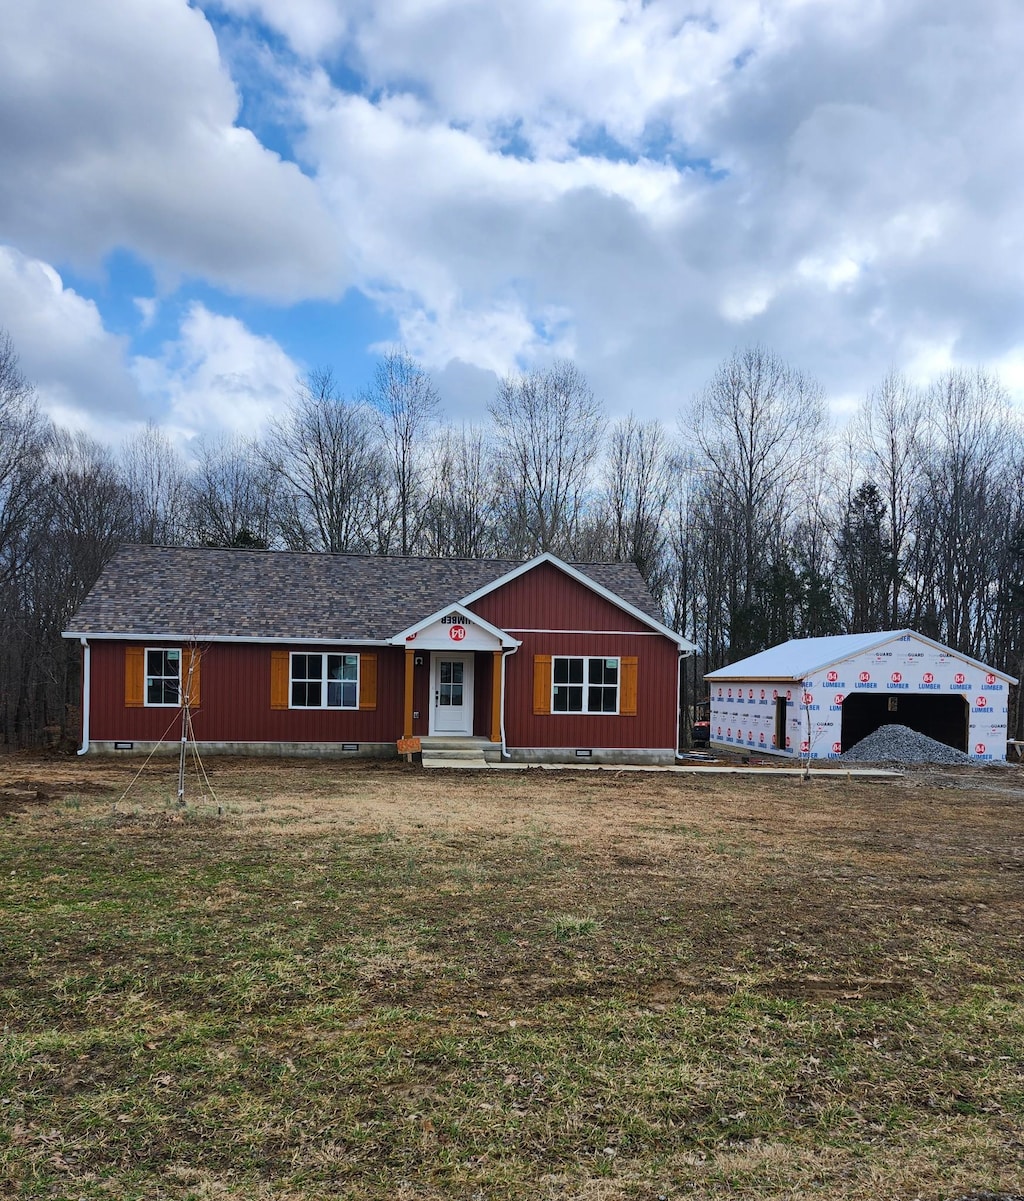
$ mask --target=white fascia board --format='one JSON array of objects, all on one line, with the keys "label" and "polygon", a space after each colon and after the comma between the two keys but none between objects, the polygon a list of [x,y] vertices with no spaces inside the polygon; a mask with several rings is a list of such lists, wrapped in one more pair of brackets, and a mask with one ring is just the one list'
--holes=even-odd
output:
[{"label": "white fascia board", "polygon": [[678,645],[681,650],[692,653],[697,650],[697,646],[649,615],[645,613],[583,573],[549,552],[545,552],[461,599],[461,604],[469,605],[532,570],[543,563],[549,563],[612,604]]},{"label": "white fascia board", "polygon": [[954,657],[988,674],[994,675],[1014,686],[1018,683],[1017,679],[1001,671],[918,632],[908,629],[890,632],[884,636],[861,647],[857,652],[817,666],[804,673],[805,677],[809,677],[824,669],[838,663],[844,663],[852,660],[865,653],[870,653],[887,644],[898,642],[905,637],[912,639],[940,652]]},{"label": "white fascia board", "polygon": [[385,647],[391,645],[390,640],[373,638],[355,638],[337,639],[333,638],[204,635],[197,634],[100,632],[72,631],[63,631],[61,637],[71,639],[79,639],[157,643],[240,643],[274,645],[380,646]]},{"label": "white fascia board", "polygon": [[495,637],[503,647],[516,648],[522,645],[521,641],[513,638],[506,632],[495,626],[467,608],[464,602],[453,602],[408,628],[401,631],[387,642],[391,645],[401,646],[412,640],[423,630],[453,612],[457,612],[469,622]]},{"label": "white fascia board", "polygon": [[[1009,684],[1017,685],[1017,679],[991,666],[981,662],[931,638],[909,629],[883,632],[876,638],[859,645],[855,651],[835,656],[804,670],[799,674],[786,674],[752,675],[748,673],[724,674],[730,668],[722,668],[705,675],[704,680],[712,682],[723,682],[740,680],[760,683],[780,681],[799,682],[835,665],[849,662],[864,654],[873,652],[881,647],[907,637],[941,652],[953,656],[978,669],[996,676]],[[734,666],[742,667],[744,660]]]},{"label": "white fascia board", "polygon": [[908,629],[899,632],[897,637],[908,636],[933,648],[954,656],[982,671],[995,675],[1007,683],[1014,685],[1018,684],[1018,680],[1006,673],[971,657],[917,632]]}]

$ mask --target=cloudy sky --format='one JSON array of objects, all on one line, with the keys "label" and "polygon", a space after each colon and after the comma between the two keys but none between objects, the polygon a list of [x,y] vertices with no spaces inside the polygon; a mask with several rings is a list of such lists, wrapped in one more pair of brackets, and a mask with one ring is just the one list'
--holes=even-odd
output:
[{"label": "cloudy sky", "polygon": [[473,419],[491,396],[496,376],[572,356],[613,413],[674,416],[734,348],[761,342],[820,379],[840,415],[893,365],[924,381],[951,365],[993,367],[1018,399],[1024,394],[1024,10],[1018,0],[419,0],[39,0],[6,5],[0,59],[0,317],[45,405],[61,421],[110,439],[151,418],[186,436],[220,430],[252,432],[289,398],[302,372],[326,364],[353,394],[368,381],[379,348],[401,343],[433,372],[452,417]]}]

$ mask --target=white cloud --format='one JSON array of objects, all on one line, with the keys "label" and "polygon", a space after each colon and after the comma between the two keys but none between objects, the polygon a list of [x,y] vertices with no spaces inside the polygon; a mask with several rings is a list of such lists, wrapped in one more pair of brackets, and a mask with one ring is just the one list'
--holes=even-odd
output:
[{"label": "white cloud", "polygon": [[142,328],[147,329],[151,327],[154,321],[159,308],[159,302],[156,298],[144,297],[135,297],[133,300],[134,304],[140,315]]},{"label": "white cloud", "polygon": [[23,375],[34,385],[43,408],[63,424],[99,435],[104,422],[132,421],[139,415],[143,400],[124,367],[125,341],[107,332],[95,304],[64,285],[60,275],[50,264],[25,256],[13,248],[0,246],[0,314],[18,355]]},{"label": "white cloud", "polygon": [[204,14],[181,0],[155,0],[127,5],[115,0],[42,0],[8,6],[0,48],[0,125],[4,167],[0,177],[0,228],[24,249],[53,261],[94,264],[114,248],[125,246],[152,263],[167,284],[194,275],[226,289],[279,299],[340,295],[345,283],[345,265],[336,231],[313,183],[295,166],[263,147],[249,130],[237,126],[238,98]]},{"label": "white cloud", "polygon": [[132,364],[133,373],[145,394],[160,399],[164,425],[184,440],[199,434],[226,431],[251,436],[260,432],[267,420],[293,397],[301,369],[272,338],[254,334],[238,319],[213,313],[200,303],[193,303],[181,325],[179,338],[165,345],[159,358],[138,356]]},{"label": "white cloud", "polygon": [[[863,4],[844,0],[699,5],[680,0],[523,2],[512,21],[501,6],[465,0],[345,6],[352,23],[342,55],[359,65],[378,92],[373,98],[343,93],[314,71],[296,93],[306,131],[302,147],[346,230],[362,286],[391,303],[405,339],[435,364],[454,357],[490,370],[549,351],[543,314],[556,311],[580,363],[615,406],[667,410],[739,343],[764,340],[846,397],[866,388],[895,362],[918,360],[923,345],[950,343],[952,357],[975,362],[1017,336],[1018,321],[991,322],[997,295],[1021,318],[1021,181],[1006,159],[1021,141],[1024,87],[1015,72],[1024,26],[995,0],[966,9],[950,0]],[[684,167],[688,157],[727,167],[727,174]],[[526,153],[501,153],[508,137],[519,138]],[[614,155],[606,133],[633,152]]]},{"label": "white cloud", "polygon": [[312,58],[318,57],[338,44],[346,31],[345,5],[338,4],[335,0],[212,0],[212,6],[240,17],[256,17],[269,27],[283,34],[297,53]]},{"label": "white cloud", "polygon": [[[264,23],[289,41],[261,46],[274,96],[248,96],[245,115],[273,107],[282,120],[265,136],[288,139],[307,174],[280,160],[237,124],[240,100],[199,1],[149,0],[146,6],[47,0],[11,10],[0,49],[0,226],[26,250],[55,262],[101,257],[111,246],[127,245],[168,280],[190,273],[217,287],[277,298],[332,294],[350,279],[393,317],[398,335],[468,401],[497,373],[570,352],[614,410],[672,414],[736,346],[760,340],[827,382],[840,409],[895,365],[928,374],[940,364],[1019,363],[1024,323],[1024,171],[1023,20],[1004,0],[526,0],[511,7],[486,0],[204,0],[209,11]],[[283,395],[287,350],[215,315],[195,308],[174,346],[138,373],[189,430],[242,411],[255,422]],[[232,26],[224,45],[261,33]],[[237,410],[215,398],[236,394]]]}]

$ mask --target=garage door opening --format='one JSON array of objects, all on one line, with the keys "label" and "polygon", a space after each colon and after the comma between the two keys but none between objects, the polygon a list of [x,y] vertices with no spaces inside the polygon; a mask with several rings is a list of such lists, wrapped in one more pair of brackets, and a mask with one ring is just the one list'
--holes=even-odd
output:
[{"label": "garage door opening", "polygon": [[966,697],[953,695],[902,695],[898,693],[883,693],[873,694],[855,693],[844,698],[842,709],[841,744],[843,753],[883,725],[900,724],[961,751],[967,751],[970,706]]}]

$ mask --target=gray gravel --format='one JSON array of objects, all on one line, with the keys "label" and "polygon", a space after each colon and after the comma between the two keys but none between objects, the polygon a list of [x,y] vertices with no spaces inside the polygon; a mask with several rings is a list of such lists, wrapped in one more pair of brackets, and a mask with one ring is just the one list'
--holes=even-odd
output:
[{"label": "gray gravel", "polygon": [[900,724],[889,724],[880,727],[838,757],[844,761],[879,763],[961,765],[974,763],[969,755]]}]

